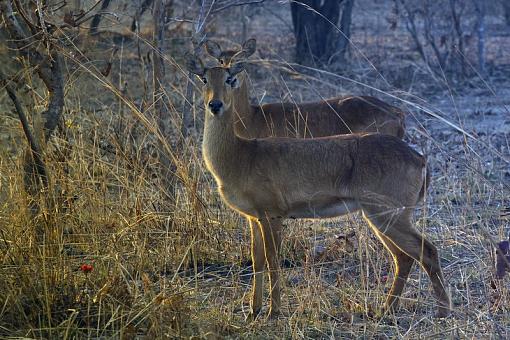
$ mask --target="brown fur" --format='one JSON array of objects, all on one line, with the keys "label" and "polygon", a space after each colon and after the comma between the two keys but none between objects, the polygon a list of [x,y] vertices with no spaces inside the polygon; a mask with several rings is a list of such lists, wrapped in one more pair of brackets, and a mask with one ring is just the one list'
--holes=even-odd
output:
[{"label": "brown fur", "polygon": [[[238,113],[238,120],[235,126],[238,135],[248,138],[258,138],[274,136],[306,138],[365,132],[378,132],[403,138],[405,131],[405,115],[403,111],[374,97],[368,96],[353,96],[337,97],[318,102],[292,103],[273,103],[261,105],[249,105],[249,83],[245,80],[239,89],[240,93],[235,106]],[[206,49],[209,54],[217,59],[223,65],[227,67],[240,59],[244,59],[255,52],[256,43],[254,39],[248,39],[243,45],[241,50],[229,50],[223,51],[219,45],[211,41],[206,41]],[[242,77],[247,77],[243,73]]]},{"label": "brown fur", "polygon": [[[426,185],[426,163],[424,158],[395,136],[376,134],[355,134],[309,139],[280,138],[248,139],[237,136],[234,129],[235,111],[235,100],[239,93],[229,82],[242,69],[239,65],[204,69],[197,57],[189,57],[188,68],[193,72],[204,76],[207,80],[203,93],[206,113],[202,151],[208,169],[214,176],[221,196],[228,205],[249,219],[252,236],[252,254],[254,274],[253,293],[251,303],[253,315],[258,313],[262,305],[263,270],[266,263],[269,271],[271,302],[270,315],[278,313],[280,306],[280,286],[278,253],[281,242],[281,221],[286,218],[329,218],[360,210],[374,232],[394,258],[396,271],[394,281],[386,302],[386,308],[395,308],[413,263],[417,260],[429,274],[438,302],[440,316],[449,313],[450,303],[440,265],[438,252],[434,245],[412,226],[412,213]],[[221,109],[213,110],[209,104],[222,103]]]}]

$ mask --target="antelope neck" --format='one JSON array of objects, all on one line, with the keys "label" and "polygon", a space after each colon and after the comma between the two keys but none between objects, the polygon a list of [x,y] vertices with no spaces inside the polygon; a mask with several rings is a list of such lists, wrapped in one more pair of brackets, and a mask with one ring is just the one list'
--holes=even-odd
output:
[{"label": "antelope neck", "polygon": [[245,70],[240,75],[242,78],[241,85],[238,90],[240,95],[236,98],[234,98],[234,105],[236,113],[240,119],[248,118],[252,110],[249,101],[249,92],[247,83],[248,81],[248,76]]},{"label": "antelope neck", "polygon": [[242,174],[239,173],[241,168],[240,165],[247,156],[246,145],[250,142],[235,135],[233,121],[234,109],[231,107],[222,112],[221,116],[212,116],[210,112],[206,112],[202,150],[205,161],[208,168],[212,173],[220,186],[227,179],[234,181],[242,178]]}]

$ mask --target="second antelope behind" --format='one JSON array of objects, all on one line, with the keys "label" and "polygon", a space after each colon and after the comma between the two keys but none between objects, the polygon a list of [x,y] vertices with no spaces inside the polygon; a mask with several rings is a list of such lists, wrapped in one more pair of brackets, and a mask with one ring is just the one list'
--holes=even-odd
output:
[{"label": "second antelope behind", "polygon": [[437,299],[439,316],[446,316],[450,309],[450,299],[447,293],[436,247],[413,227],[412,217],[415,206],[422,199],[427,188],[428,177],[425,159],[397,137],[377,134],[357,134],[309,139],[281,138],[247,139],[237,136],[234,129],[235,117],[234,103],[238,94],[237,88],[243,80],[236,76],[245,69],[242,61],[228,66],[206,68],[197,56],[187,55],[187,67],[193,73],[199,75],[204,82],[203,96],[206,109],[202,151],[208,169],[215,178],[220,195],[227,204],[247,218],[251,227],[253,269],[254,273],[253,290],[251,301],[252,316],[256,316],[262,308],[264,268],[267,264],[270,284],[270,316],[279,313],[281,305],[278,253],[282,242],[281,228],[283,218],[329,218],[360,211],[374,233],[393,256],[396,270],[394,280],[384,307],[391,310],[396,307],[413,263],[417,260],[429,276]]},{"label": "second antelope behind", "polygon": [[[405,131],[405,113],[398,108],[371,96],[341,96],[315,102],[296,103],[290,102],[278,102],[259,105],[250,105],[247,74],[243,72],[239,75],[239,79],[243,78],[238,90],[239,94],[235,99],[234,106],[238,117],[235,124],[236,133],[240,136],[248,138],[276,137],[290,137],[305,138],[329,136],[340,134],[367,132],[378,132],[403,138]],[[256,52],[256,39],[249,39],[243,45],[241,50],[224,50],[215,42],[208,39],[205,43],[206,51],[226,67],[233,63],[241,58],[246,58]]]}]

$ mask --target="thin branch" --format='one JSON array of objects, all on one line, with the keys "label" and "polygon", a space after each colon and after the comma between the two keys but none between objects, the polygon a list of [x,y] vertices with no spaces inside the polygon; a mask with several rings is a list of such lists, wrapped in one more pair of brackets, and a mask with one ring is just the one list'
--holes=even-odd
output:
[{"label": "thin branch", "polygon": [[97,0],[87,11],[83,11],[79,14],[74,14],[73,12],[73,17],[74,15],[77,17],[73,19],[77,22],[77,23],[89,13],[95,9],[103,0]]},{"label": "thin branch", "polygon": [[[205,34],[203,34],[207,19],[216,1],[214,0],[210,3],[206,11],[206,0],[201,0],[201,4],[198,18],[195,23],[195,31],[192,36],[193,52],[197,54],[205,40]],[[185,139],[188,135],[190,127],[191,129],[192,119],[191,114],[194,103],[193,102],[193,85],[191,80],[195,76],[190,72],[188,72],[188,82],[186,87],[185,98],[183,103],[181,133]]]},{"label": "thin branch", "polygon": [[[48,140],[58,124],[63,110],[64,100],[64,87],[61,66],[61,59],[56,51],[58,46],[52,46],[50,55],[44,56],[34,48],[24,48],[27,46],[20,43],[26,41],[31,41],[34,37],[28,37],[15,16],[10,1],[2,1],[0,4],[6,24],[6,28],[20,51],[27,51],[31,65],[36,69],[37,73],[44,83],[49,93],[49,101],[47,109],[41,114],[45,119],[45,140]],[[42,13],[39,18],[43,18]],[[46,25],[42,21],[41,25]],[[46,43],[50,43],[49,38]]]},{"label": "thin branch", "polygon": [[47,172],[45,164],[42,158],[42,150],[32,132],[30,128],[28,120],[26,115],[14,89],[4,75],[0,74],[0,76],[5,84],[5,88],[9,96],[13,102],[17,113],[22,125],[23,130],[29,144],[31,152],[32,157],[34,161],[35,167],[37,174],[40,178],[43,184],[44,188],[48,188],[48,183]]},{"label": "thin branch", "polygon": [[[97,34],[97,29],[102,18],[103,12],[108,8],[110,1],[111,0],[103,0],[100,11],[96,13],[93,17],[93,19],[90,26],[90,34]],[[85,20],[83,20],[79,23],[81,24],[85,22]]]},{"label": "thin branch", "polygon": [[242,6],[246,5],[255,4],[259,4],[264,2],[266,0],[253,0],[251,1],[245,1],[237,3],[231,3],[215,9],[211,11],[211,14],[214,14],[232,7]]},{"label": "thin branch", "polygon": [[34,25],[28,18],[28,17],[25,12],[23,7],[20,3],[19,0],[14,0],[14,3],[17,11],[23,19],[34,35],[40,28],[40,27]]}]

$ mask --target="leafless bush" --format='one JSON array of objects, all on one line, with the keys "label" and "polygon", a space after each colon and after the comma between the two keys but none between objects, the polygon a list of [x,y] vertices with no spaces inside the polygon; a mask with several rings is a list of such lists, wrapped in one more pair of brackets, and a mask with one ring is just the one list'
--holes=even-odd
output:
[{"label": "leafless bush", "polygon": [[[400,15],[420,57],[426,64],[432,72],[441,78],[464,77],[468,76],[473,71],[467,66],[478,65],[479,72],[484,72],[485,67],[484,32],[485,5],[478,0],[467,1],[455,0],[395,0],[396,10]],[[474,60],[467,52],[467,46],[470,42],[476,30],[478,45],[478,53]]]},{"label": "leafless bush", "polygon": [[[6,88],[14,104],[30,146],[25,153],[24,170],[25,190],[33,196],[29,204],[34,216],[39,212],[39,199],[44,199],[51,210],[51,195],[49,188],[48,172],[44,162],[44,152],[47,142],[52,136],[61,119],[64,103],[64,83],[62,69],[62,58],[58,51],[58,43],[55,35],[57,28],[56,24],[48,21],[46,10],[50,11],[54,8],[38,6],[36,11],[27,13],[26,8],[17,1],[15,9],[10,1],[3,1],[0,5],[7,33],[10,38],[11,47],[17,49],[19,56],[27,61],[19,65],[29,65],[28,73],[35,72],[42,81],[48,92],[48,102],[46,110],[40,114],[42,124],[35,124],[31,128],[23,108],[14,88],[7,83]],[[37,235],[41,236],[45,228],[38,225]],[[10,79],[17,78],[12,74],[5,76]],[[63,22],[59,24],[64,27],[70,23]],[[19,78],[15,80],[21,82],[24,80]],[[39,116],[32,112],[30,116]],[[35,128],[35,133],[31,131]],[[20,16],[22,21],[18,20]]]},{"label": "leafless bush", "polygon": [[510,1],[504,0],[500,0],[500,2],[503,8],[503,14],[505,18],[505,21],[508,26],[510,26]]},{"label": "leafless bush", "polygon": [[[130,25],[140,1],[110,1],[108,9],[99,10],[106,0],[56,1],[0,0],[0,5],[14,4],[13,14],[27,36],[13,39],[6,34],[6,20],[0,21],[0,67],[5,81],[0,86],[0,338],[79,338],[261,338],[488,337],[509,338],[510,332],[508,275],[494,281],[495,248],[479,231],[484,228],[496,241],[508,239],[508,214],[498,216],[501,209],[509,206],[508,169],[508,120],[505,109],[508,87],[508,74],[501,74],[502,92],[490,98],[485,88],[465,91],[454,107],[441,93],[430,98],[412,87],[408,96],[382,89],[367,68],[372,50],[381,58],[391,59],[391,65],[374,63],[380,73],[394,67],[400,73],[401,55],[408,56],[408,46],[390,38],[401,35],[406,13],[400,2],[397,30],[385,34],[373,18],[389,9],[392,0],[357,0],[353,12],[353,42],[361,42],[359,27],[366,27],[367,40],[356,48],[369,55],[346,76],[318,70],[300,73],[299,65],[285,62],[292,59],[294,40],[288,1],[265,1],[264,6],[237,6],[251,1],[155,0],[140,18],[140,31],[131,32]],[[278,321],[260,320],[247,324],[243,312],[247,310],[246,295],[251,277],[249,231],[242,226],[239,215],[223,205],[202,162],[197,135],[180,136],[186,85],[200,98],[197,83],[182,71],[182,55],[192,49],[198,22],[202,35],[234,44],[240,41],[242,7],[248,12],[257,7],[245,34],[258,39],[260,60],[254,57],[248,73],[258,96],[265,101],[311,100],[340,93],[371,94],[400,101],[419,122],[408,126],[409,139],[427,154],[433,177],[427,203],[417,218],[419,228],[431,233],[444,252],[443,259],[454,299],[455,317],[438,322],[431,318],[433,301],[426,298],[427,281],[414,270],[401,311],[382,320],[369,317],[384,303],[379,299],[389,288],[392,270],[384,251],[358,216],[318,223],[310,220],[289,221],[285,229],[286,243],[282,250],[287,297],[283,315]],[[460,49],[449,37],[458,35],[453,23],[431,22],[431,32],[442,57],[450,51],[445,59],[446,75],[463,71],[456,50],[465,50],[467,75],[477,64],[477,20],[474,3],[455,1],[464,47]],[[48,185],[56,203],[53,209],[47,209],[42,198],[37,220],[26,206],[33,197],[24,190],[24,149],[30,156],[42,154]],[[510,40],[505,32],[493,32],[500,27],[500,2],[491,2],[487,10],[486,46]],[[161,155],[169,157],[177,184],[173,201],[161,181]],[[414,16],[418,37],[431,66],[442,76],[435,54],[423,33],[422,11]],[[199,128],[203,117],[200,99],[195,99],[188,119]],[[39,132],[37,117],[50,111],[58,113],[46,130],[49,136],[43,143],[44,119]],[[42,242],[35,242],[31,227],[38,222],[50,231]],[[89,34],[88,19],[99,13],[103,19],[95,35]],[[438,16],[451,19],[449,1],[441,0],[443,13],[430,1]],[[60,81],[43,81],[54,73],[61,75]],[[159,10],[163,4],[172,3],[171,13]],[[487,53],[487,71],[495,56]],[[455,113],[465,125],[456,128]],[[442,46],[440,30],[449,34]],[[421,2],[406,0],[421,11]],[[157,124],[169,118],[169,127]],[[28,122],[19,124],[23,112]],[[34,26],[26,25],[24,15]],[[50,193],[41,189],[41,197]]]}]

